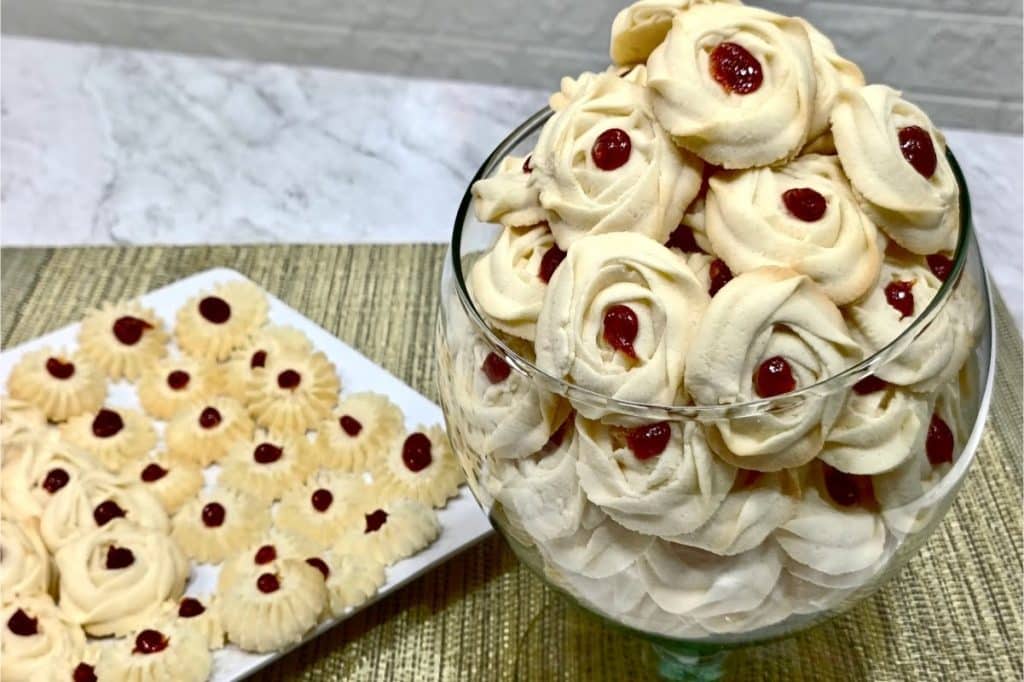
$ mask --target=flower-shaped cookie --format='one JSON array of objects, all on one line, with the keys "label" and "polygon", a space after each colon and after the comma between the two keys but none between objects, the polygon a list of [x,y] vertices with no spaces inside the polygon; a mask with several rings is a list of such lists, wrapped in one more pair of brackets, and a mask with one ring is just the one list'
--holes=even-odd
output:
[{"label": "flower-shaped cookie", "polygon": [[226,364],[223,379],[227,388],[224,393],[244,402],[248,381],[256,373],[265,368],[269,358],[273,358],[283,353],[296,353],[304,355],[312,352],[312,347],[307,337],[300,330],[287,326],[270,325],[260,328],[243,347],[233,352]]},{"label": "flower-shaped cookie", "polygon": [[221,463],[221,472],[218,479],[221,484],[249,495],[262,502],[269,503],[281,498],[284,494],[302,483],[316,465],[310,451],[312,447],[304,437],[276,436],[258,431],[253,439],[240,442],[231,450]]},{"label": "flower-shaped cookie", "polygon": [[172,458],[162,452],[153,458],[140,460],[134,463],[123,472],[125,480],[139,484],[157,497],[168,514],[173,514],[187,501],[193,498],[203,486],[203,472],[196,463],[182,458]]},{"label": "flower-shaped cookie", "polygon": [[236,444],[252,437],[254,426],[248,414],[239,402],[231,398],[217,397],[190,407],[180,412],[168,423],[164,436],[171,457],[186,459],[204,467],[219,460]]},{"label": "flower-shaped cookie", "polygon": [[226,641],[220,616],[219,601],[215,595],[208,595],[203,597],[185,596],[176,601],[165,602],[159,621],[170,623],[175,627],[181,627],[199,632],[205,641],[207,648],[211,650],[221,649]]},{"label": "flower-shaped cookie", "polygon": [[253,544],[264,534],[270,525],[270,514],[266,505],[247,495],[224,488],[218,488],[211,491],[205,491],[185,504],[174,516],[172,536],[190,558],[203,563],[220,563],[240,550]]},{"label": "flower-shaped cookie", "polygon": [[18,518],[40,517],[54,495],[85,473],[92,471],[102,471],[100,463],[89,453],[60,439],[53,431],[42,434],[23,446],[12,456],[5,452],[0,488],[11,517]]},{"label": "flower-shaped cookie", "polygon": [[321,422],[317,432],[316,449],[321,463],[326,469],[354,472],[361,472],[366,468],[367,462],[380,456],[402,433],[404,418],[400,408],[382,394],[364,392],[350,395],[341,401],[330,417]]},{"label": "flower-shaped cookie", "polygon": [[81,658],[86,647],[85,637],[81,628],[56,606],[48,595],[19,596],[8,601],[5,594],[5,603],[0,612],[0,650],[4,651],[0,663],[0,677],[6,681],[14,682],[56,679],[57,672],[69,661]]},{"label": "flower-shaped cookie", "polygon": [[413,500],[395,500],[376,506],[375,502],[367,501],[355,508],[347,531],[343,533],[335,545],[335,550],[343,554],[366,557],[384,565],[389,565],[414,554],[433,542],[441,532],[436,514],[430,507]]},{"label": "flower-shaped cookie", "polygon": [[352,524],[353,507],[359,508],[369,499],[373,499],[376,494],[376,486],[372,487],[366,484],[361,474],[321,471],[314,475],[302,486],[295,488],[284,496],[276,511],[275,524],[279,527],[300,535],[315,543],[322,548],[330,547]]},{"label": "flower-shaped cookie", "polygon": [[257,424],[275,433],[298,435],[316,427],[322,419],[326,418],[337,403],[340,382],[334,366],[322,352],[307,354],[285,352],[268,357],[264,368],[253,372],[246,384],[245,403]]},{"label": "flower-shaped cookie", "polygon": [[457,495],[459,486],[464,479],[461,469],[443,429],[437,426],[425,427],[421,426],[400,441],[395,441],[388,450],[370,462],[375,485],[386,499],[403,498],[412,499],[437,507],[444,507],[448,499]]},{"label": "flower-shaped cookie", "polygon": [[212,657],[202,633],[185,622],[175,623],[150,624],[111,644],[103,650],[96,665],[96,677],[100,680],[128,680],[142,682],[152,680],[173,680],[177,682],[202,682],[209,679],[213,665]]},{"label": "flower-shaped cookie", "polygon": [[283,559],[291,559],[304,560],[318,555],[322,549],[318,544],[304,536],[282,528],[274,527],[254,544],[237,553],[223,563],[218,580],[218,591],[223,594],[242,577],[246,576],[257,567],[266,566]]},{"label": "flower-shaped cookie", "polygon": [[232,351],[245,345],[249,339],[266,320],[268,306],[265,294],[259,287],[248,281],[237,280],[224,283],[208,292],[189,300],[177,313],[175,332],[175,339],[183,351],[196,357],[219,361],[226,360]]},{"label": "flower-shaped cookie", "polygon": [[211,398],[223,392],[225,378],[222,371],[212,363],[189,356],[163,359],[142,375],[138,385],[139,400],[146,412],[157,419],[169,420],[177,413],[190,406]]},{"label": "flower-shaped cookie", "polygon": [[68,420],[61,428],[61,435],[69,442],[91,453],[109,470],[118,471],[148,454],[156,446],[157,435],[152,423],[143,413],[135,410],[117,407],[104,407],[94,413],[81,414]]},{"label": "flower-shaped cookie", "polygon": [[86,359],[58,350],[45,348],[25,354],[12,368],[8,381],[8,390],[12,398],[35,405],[51,420],[60,422],[74,416],[94,411],[102,405],[107,393],[106,380],[99,370]]},{"label": "flower-shaped cookie", "polygon": [[113,380],[126,379],[135,380],[167,354],[168,336],[163,327],[163,323],[153,310],[144,307],[136,301],[115,304],[105,303],[87,313],[81,324],[78,336],[81,352]]},{"label": "flower-shaped cookie", "polygon": [[373,597],[386,580],[384,564],[367,557],[341,553],[333,549],[320,558],[307,559],[308,563],[324,573],[325,583],[328,593],[328,612],[335,617],[340,617],[350,609],[360,606]]}]

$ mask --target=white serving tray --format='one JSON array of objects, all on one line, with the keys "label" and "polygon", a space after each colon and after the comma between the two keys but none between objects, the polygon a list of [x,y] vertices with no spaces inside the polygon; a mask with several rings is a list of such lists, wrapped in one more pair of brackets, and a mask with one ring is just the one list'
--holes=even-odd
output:
[{"label": "white serving tray", "polygon": [[[337,368],[344,394],[368,390],[386,394],[405,414],[407,427],[413,428],[418,424],[442,423],[443,416],[439,407],[373,362],[276,298],[268,294],[270,323],[296,327],[309,338],[315,348],[324,352]],[[439,538],[425,550],[388,568],[386,583],[370,601],[340,618],[324,622],[302,641],[311,640],[357,611],[385,596],[488,535],[493,529],[464,484],[459,495],[451,500],[438,514],[442,529]],[[173,330],[175,312],[191,297],[229,280],[245,279],[243,275],[230,269],[219,268],[201,272],[140,297],[142,303],[156,311],[166,324],[168,331]],[[214,653],[213,681],[224,682],[250,675],[284,655],[287,651],[261,655],[243,652],[232,645]],[[0,353],[0,383],[5,385],[12,367],[24,353],[46,346],[72,348],[76,346],[79,324],[75,323]],[[188,594],[211,594],[215,589],[219,567],[194,564],[187,590]],[[134,386],[126,381],[110,382],[107,404],[140,409]],[[216,479],[216,467],[206,472],[206,486],[211,488]],[[156,422],[157,430],[162,433],[163,422]]]}]

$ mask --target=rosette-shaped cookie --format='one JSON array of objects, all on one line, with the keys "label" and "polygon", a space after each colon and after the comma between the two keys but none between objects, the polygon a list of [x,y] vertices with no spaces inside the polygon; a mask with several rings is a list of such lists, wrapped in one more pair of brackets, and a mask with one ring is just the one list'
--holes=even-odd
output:
[{"label": "rosette-shaped cookie", "polygon": [[159,621],[172,623],[176,626],[196,631],[200,633],[208,649],[215,650],[224,647],[225,637],[220,615],[219,602],[216,596],[210,595],[201,598],[190,596],[186,596],[177,601],[169,601],[164,603]]},{"label": "rosette-shaped cookie", "polygon": [[383,395],[371,392],[363,392],[349,395],[342,400],[329,418],[325,419],[318,428],[315,449],[321,465],[325,468],[353,472],[362,472],[366,467],[369,459],[377,457],[389,447],[402,433],[404,418],[400,408]]},{"label": "rosette-shaped cookie", "polygon": [[3,474],[0,478],[0,489],[7,505],[4,510],[9,512],[8,518],[22,518],[39,517],[54,496],[71,482],[77,480],[84,473],[101,469],[99,462],[88,453],[60,439],[55,432],[46,432],[22,446],[14,456],[6,456],[3,462]]},{"label": "rosette-shaped cookie", "polygon": [[57,679],[56,672],[66,662],[81,658],[86,647],[85,637],[81,628],[70,620],[53,602],[48,595],[18,596],[5,605],[0,612],[0,649],[4,653],[0,660],[0,676],[6,682],[39,682]]},{"label": "rosette-shaped cookie", "polygon": [[653,117],[649,93],[644,87],[610,73],[584,73],[579,79],[562,81],[572,89],[563,93],[568,102],[544,126],[531,160],[533,166],[532,181],[540,191],[540,202],[548,213],[548,222],[558,245],[565,250],[583,235],[625,231],[642,234],[663,243],[678,224],[684,210],[696,195],[700,186],[702,161],[677,147]]},{"label": "rosette-shaped cookie", "polygon": [[872,219],[889,237],[908,250],[924,255],[951,250],[956,246],[959,229],[959,189],[945,153],[945,139],[922,110],[900,97],[900,93],[884,85],[871,85],[857,89],[844,90],[839,95],[832,113],[832,132],[843,168]]},{"label": "rosette-shaped cookie", "polygon": [[217,589],[222,595],[235,583],[256,567],[268,565],[280,559],[294,559],[303,560],[317,555],[322,548],[304,536],[280,528],[274,527],[254,544],[225,561],[219,574]]},{"label": "rosette-shaped cookie", "polygon": [[662,43],[671,27],[675,17],[693,6],[717,1],[732,4],[741,4],[739,0],[639,0],[617,14],[611,27],[610,57],[614,63],[622,65],[637,64],[645,62],[653,50]]},{"label": "rosette-shaped cookie", "polygon": [[137,390],[140,403],[146,412],[155,418],[168,420],[180,411],[194,404],[204,401],[224,392],[224,383],[227,379],[219,367],[207,361],[188,356],[172,358],[166,358],[158,363],[140,379]]},{"label": "rosette-shaped cookie", "polygon": [[819,140],[822,136],[828,137],[831,115],[840,90],[863,87],[865,83],[864,75],[856,64],[838,55],[831,40],[804,19],[798,17],[794,19],[801,23],[806,31],[810,41],[816,82],[814,112],[812,116],[808,138],[810,144],[825,146],[831,146],[831,141]]},{"label": "rosette-shaped cookie", "polygon": [[366,484],[361,474],[320,471],[302,485],[294,489],[284,496],[276,511],[275,522],[277,526],[302,536],[322,548],[330,547],[347,530],[355,510],[364,500],[373,496],[376,491]]},{"label": "rosette-shaped cookie", "polygon": [[202,294],[188,301],[178,312],[176,317],[175,338],[180,348],[187,353],[196,357],[219,361],[227,359],[231,352],[245,345],[256,330],[264,324],[267,316],[268,305],[265,293],[256,285],[248,281],[235,280],[218,285],[210,292]]},{"label": "rosette-shaped cookie", "polygon": [[0,396],[0,445],[3,449],[4,458],[9,462],[11,457],[46,431],[47,419],[41,409],[29,402],[5,396]]},{"label": "rosette-shaped cookie", "polygon": [[[862,349],[849,337],[847,327],[838,308],[811,279],[782,268],[762,268],[736,277],[722,288],[712,300],[691,345],[686,361],[685,386],[698,405],[724,405],[774,397],[821,382],[860,360]],[[826,435],[841,410],[845,397],[842,391],[825,396],[805,397],[762,413],[714,421],[705,425],[709,443],[718,455],[742,468],[772,471],[802,465],[815,457],[821,450]]]},{"label": "rosette-shaped cookie", "polygon": [[63,351],[44,348],[25,354],[12,368],[8,381],[8,390],[12,398],[35,405],[52,421],[63,421],[71,417],[98,409],[103,403],[107,394],[106,380],[100,372],[86,359],[70,355]]},{"label": "rosette-shaped cookie", "polygon": [[920,449],[926,435],[931,415],[931,404],[929,399],[888,383],[872,375],[854,385],[843,409],[827,437],[820,459],[835,468],[850,474],[878,474],[895,468]]},{"label": "rosette-shaped cookie", "polygon": [[335,550],[324,555],[321,560],[311,559],[306,561],[324,573],[325,583],[328,591],[330,616],[338,617],[343,615],[350,609],[360,606],[373,597],[386,580],[384,565],[364,556],[348,555],[340,553]]},{"label": "rosette-shaped cookie", "polygon": [[0,598],[5,603],[13,599],[18,595],[27,596],[46,594],[51,591],[54,583],[54,576],[49,555],[39,533],[37,520],[31,517],[17,522],[4,514],[0,521]]},{"label": "rosette-shaped cookie", "polygon": [[189,556],[199,562],[208,563],[219,563],[240,550],[257,542],[270,525],[270,515],[268,507],[247,495],[224,488],[204,492],[184,505],[175,515],[173,521],[172,535],[176,541]]},{"label": "rosette-shaped cookie", "polygon": [[[682,259],[662,245],[639,235],[619,233],[584,237],[575,244],[551,280],[538,323],[536,342],[537,367],[553,375],[570,379],[579,386],[618,400],[670,405],[676,400],[683,378],[685,354],[710,297]],[[576,408],[588,418],[600,418],[605,408],[576,401]]]},{"label": "rosette-shaped cookie", "polygon": [[648,59],[648,86],[654,91],[653,110],[659,122],[679,144],[709,162],[732,169],[774,164],[794,157],[807,141],[815,111],[816,85],[812,47],[802,21],[748,6],[715,3],[696,6],[677,16],[664,41]]},{"label": "rosette-shaped cookie", "polygon": [[195,496],[202,487],[204,482],[202,470],[193,462],[182,459],[171,458],[162,452],[152,459],[139,460],[124,472],[124,480],[139,484],[157,497],[168,514],[173,514],[187,501]]},{"label": "rosette-shaped cookie", "polygon": [[[861,299],[846,308],[852,335],[869,352],[875,352],[887,346],[903,333],[930,305],[944,283],[921,259],[905,252],[895,254],[891,248],[881,268],[879,280],[875,287]],[[974,345],[972,334],[968,327],[972,321],[950,297],[931,321],[898,356],[879,366],[875,371],[878,378],[918,392],[930,392],[954,378],[963,366]]]},{"label": "rosette-shaped cookie", "polygon": [[162,321],[152,309],[146,308],[136,301],[115,304],[105,303],[87,313],[81,324],[78,336],[81,352],[113,380],[125,379],[135,380],[167,354],[168,337]]},{"label": "rosette-shaped cookie", "polygon": [[73,417],[61,427],[61,435],[71,443],[93,454],[108,470],[118,471],[148,454],[156,446],[157,435],[152,423],[141,411],[122,408],[104,407],[96,412],[83,414]]},{"label": "rosette-shaped cookie", "polygon": [[389,565],[414,554],[432,543],[440,534],[440,526],[436,513],[429,507],[417,501],[400,499],[377,506],[372,502],[367,501],[358,506],[350,521],[347,531],[342,533],[334,548],[340,553],[364,556],[384,565]]},{"label": "rosette-shaped cookie", "polygon": [[135,525],[162,533],[168,532],[170,525],[167,515],[158,499],[140,484],[114,477],[104,472],[96,471],[82,474],[54,495],[42,514],[40,526],[41,535],[49,550],[55,552],[66,543],[81,535],[105,526],[117,519],[126,519]]},{"label": "rosette-shaped cookie", "polygon": [[143,625],[158,612],[164,600],[180,598],[189,575],[189,565],[184,555],[172,539],[163,532],[143,528],[123,519],[118,519],[73,540],[56,552],[55,559],[60,575],[60,608],[75,622],[79,623],[91,636],[113,635],[122,636]]},{"label": "rosette-shaped cookie", "polygon": [[540,312],[547,284],[565,254],[555,243],[553,235],[545,224],[526,227],[506,228],[499,236],[495,243],[473,266],[469,274],[468,285],[475,302],[495,327],[509,334],[531,341],[535,338],[537,318]]},{"label": "rosette-shaped cookie", "polygon": [[814,280],[837,305],[849,303],[864,294],[877,280],[882,258],[874,225],[861,210],[846,180],[836,157],[805,155],[782,167],[716,174],[711,180],[706,205],[706,230],[715,254],[722,258],[733,273],[740,274],[765,266],[787,267]]},{"label": "rosette-shaped cookie", "polygon": [[268,358],[264,369],[253,372],[247,382],[244,402],[257,424],[275,433],[301,435],[307,430],[313,429],[336,407],[340,382],[334,366],[322,352],[306,354],[284,352]]},{"label": "rosette-shaped cookie", "polygon": [[579,526],[574,532],[537,545],[543,555],[562,571],[592,579],[608,579],[629,569],[654,541],[654,537],[635,532],[622,526],[611,519],[595,505],[585,502]]},{"label": "rosette-shaped cookie", "polygon": [[262,502],[269,503],[281,498],[286,492],[301,484],[316,465],[309,451],[312,447],[304,437],[278,437],[258,432],[253,439],[241,442],[230,450],[222,462],[218,481],[225,486],[248,494]]},{"label": "rosette-shaped cookie", "polygon": [[159,680],[182,682],[202,682],[209,679],[213,665],[212,656],[201,633],[185,623],[175,624],[163,623],[157,627],[146,627],[125,638],[112,643],[103,649],[95,668],[97,680],[117,680],[121,682],[153,682]]},{"label": "rosette-shaped cookie", "polygon": [[637,532],[658,536],[669,536],[693,531],[709,519],[730,491],[736,472],[735,468],[716,457],[709,449],[699,425],[693,422],[657,422],[628,428],[612,426],[577,417],[576,426],[575,454],[580,483],[588,498],[618,523]]},{"label": "rosette-shaped cookie", "polygon": [[502,160],[495,174],[474,183],[471,190],[474,198],[474,211],[478,220],[486,222],[497,222],[506,227],[523,227],[545,222],[548,218],[547,212],[540,204],[538,187],[530,180],[533,169],[530,156],[525,158],[509,156]]},{"label": "rosette-shaped cookie", "polygon": [[188,407],[174,416],[167,425],[164,436],[170,456],[194,462],[203,468],[219,460],[238,442],[252,438],[254,426],[247,412],[239,402],[230,398],[219,397]]},{"label": "rosette-shaped cookie", "polygon": [[459,487],[464,481],[463,472],[453,452],[445,430],[437,426],[425,427],[421,425],[401,441],[394,442],[390,448],[371,462],[371,470],[376,487],[385,499],[407,498],[440,508],[445,506],[448,499],[458,495]]}]

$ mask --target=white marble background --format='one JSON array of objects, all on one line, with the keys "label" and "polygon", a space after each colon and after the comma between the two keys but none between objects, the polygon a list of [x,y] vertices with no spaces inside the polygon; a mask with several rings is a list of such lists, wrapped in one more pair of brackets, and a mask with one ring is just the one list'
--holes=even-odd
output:
[{"label": "white marble background", "polygon": [[[257,243],[276,242],[443,242],[448,238],[459,199],[480,163],[511,128],[547,101],[545,91],[192,57],[4,36],[0,44],[2,80],[2,244],[9,245]],[[1024,321],[1022,283],[1022,165],[1022,137],[948,129],[949,142],[964,167],[972,192],[975,222],[987,264],[1020,325]]]}]

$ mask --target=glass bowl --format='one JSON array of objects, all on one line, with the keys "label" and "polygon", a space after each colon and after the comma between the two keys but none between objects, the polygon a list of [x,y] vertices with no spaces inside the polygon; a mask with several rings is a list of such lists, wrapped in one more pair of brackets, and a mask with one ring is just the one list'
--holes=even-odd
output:
[{"label": "glass bowl", "polygon": [[[727,405],[651,405],[615,400],[545,373],[534,364],[531,345],[494,329],[465,284],[472,265],[493,243],[503,228],[476,220],[468,187],[457,215],[443,274],[436,332],[441,400],[449,435],[476,499],[515,552],[539,577],[586,611],[651,643],[659,656],[659,673],[670,679],[715,679],[728,650],[789,635],[842,612],[877,591],[923,544],[948,510],[975,457],[988,409],[995,366],[993,315],[985,271],[972,229],[968,190],[954,156],[947,153],[961,191],[961,230],[951,272],[926,308],[895,340],[841,373],[779,397]],[[872,475],[847,475],[818,458],[793,469],[762,473],[722,464],[708,434],[739,433],[825,411],[839,413],[838,419],[918,419],[917,435],[905,443],[864,444],[855,433],[843,443],[846,458],[870,455],[870,447],[905,447],[907,454],[897,467]],[[872,388],[870,376],[889,375],[908,358],[950,357],[949,343],[958,344],[938,386]],[[494,150],[472,181],[493,175],[506,155],[527,156],[551,112],[545,108],[527,120]],[[670,453],[639,464],[620,455],[630,437],[653,425],[671,432]],[[925,436],[939,418],[953,439],[952,460],[934,454]],[[964,333],[951,341],[950,328]]]}]

